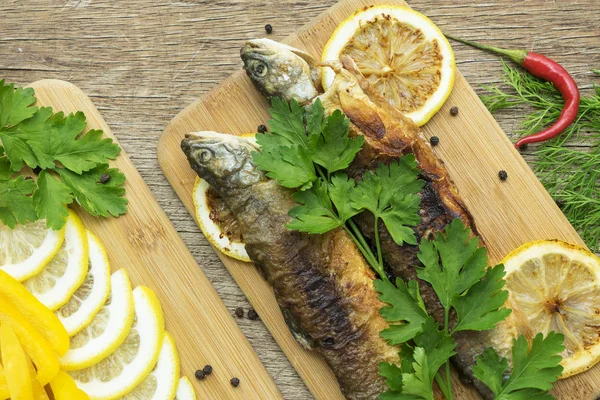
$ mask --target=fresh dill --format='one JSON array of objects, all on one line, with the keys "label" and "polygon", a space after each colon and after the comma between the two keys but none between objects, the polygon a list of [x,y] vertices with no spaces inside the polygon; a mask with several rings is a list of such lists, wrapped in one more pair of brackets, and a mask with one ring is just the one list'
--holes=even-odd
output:
[{"label": "fresh dill", "polygon": [[[594,86],[594,92],[590,95],[581,97],[579,112],[575,121],[558,137],[540,145],[533,150],[531,164],[539,179],[561,208],[565,215],[593,252],[600,252],[600,86]],[[536,78],[526,72],[503,63],[504,81],[513,90],[507,91],[497,86],[484,86],[488,92],[480,97],[487,108],[492,112],[523,105],[530,106],[534,110],[523,119],[518,135],[528,135],[541,130],[556,121],[561,113],[564,101],[560,94],[551,83]],[[600,74],[600,70],[592,70],[595,74]]]}]

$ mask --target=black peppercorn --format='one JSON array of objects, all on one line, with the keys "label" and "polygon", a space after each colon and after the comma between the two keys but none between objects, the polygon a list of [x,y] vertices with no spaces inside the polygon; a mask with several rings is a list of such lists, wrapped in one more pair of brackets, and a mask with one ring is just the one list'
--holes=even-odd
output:
[{"label": "black peppercorn", "polygon": [[100,183],[105,184],[109,182],[111,178],[109,174],[102,174],[99,179]]},{"label": "black peppercorn", "polygon": [[507,172],[504,170],[500,170],[502,171],[499,171],[498,175],[500,179],[500,180],[504,181],[507,180],[508,176]]},{"label": "black peppercorn", "polygon": [[203,370],[197,370],[195,373],[195,375],[196,379],[201,380],[203,380],[204,379],[206,374],[205,374]]},{"label": "black peppercorn", "polygon": [[241,318],[245,317],[244,316],[244,312],[243,308],[239,307],[235,309],[235,313],[236,317]]},{"label": "black peppercorn", "polygon": [[265,133],[267,131],[267,127],[263,124],[259,125],[257,129],[258,133]]},{"label": "black peppercorn", "polygon": [[273,28],[271,24],[266,24],[265,26],[265,30],[267,34],[271,34],[273,32]]},{"label": "black peppercorn", "polygon": [[430,144],[433,146],[437,146],[439,143],[439,138],[436,136],[432,136],[430,139]]},{"label": "black peppercorn", "polygon": [[235,387],[239,386],[240,382],[240,380],[239,379],[234,377],[234,378],[231,379],[230,382],[233,387]]},{"label": "black peppercorn", "polygon": [[203,371],[205,375],[209,375],[211,374],[213,369],[211,365],[208,365],[204,366],[203,370],[201,371]]},{"label": "black peppercorn", "polygon": [[454,106],[450,108],[450,115],[453,116],[457,116],[459,112],[459,110],[457,106]]},{"label": "black peppercorn", "polygon": [[247,314],[248,319],[255,321],[254,320],[259,320],[259,317],[255,310],[254,309],[250,309]]}]

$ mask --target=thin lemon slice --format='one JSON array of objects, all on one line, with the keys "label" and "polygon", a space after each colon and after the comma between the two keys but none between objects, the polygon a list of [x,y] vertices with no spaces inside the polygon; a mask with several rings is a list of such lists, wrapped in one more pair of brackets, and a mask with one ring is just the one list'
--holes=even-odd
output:
[{"label": "thin lemon slice", "polygon": [[525,244],[508,255],[503,262],[506,269],[506,287],[509,291],[508,305],[514,311],[504,325],[511,328],[512,335],[523,334],[530,340],[540,331],[545,335],[552,330],[561,333],[565,336],[564,344],[566,348],[562,354],[563,378],[585,371],[600,361],[600,259],[584,248],[556,240],[550,241],[537,241]]},{"label": "thin lemon slice", "polygon": [[78,388],[76,384],[70,376],[65,371],[61,370],[54,379],[50,382],[50,386],[55,400],[89,400],[89,396],[84,392]]},{"label": "thin lemon slice", "polygon": [[174,339],[168,332],[165,332],[157,364],[150,374],[132,391],[122,398],[124,400],[137,400],[139,399],[152,400],[174,399],[176,393],[178,384],[180,367],[179,364],[179,357]]},{"label": "thin lemon slice", "polygon": [[87,273],[88,267],[88,244],[85,229],[80,219],[75,212],[70,210],[65,230],[65,238],[59,250],[49,263],[37,274],[23,282],[28,290],[36,296],[45,306],[54,311],[67,303],[73,294],[82,283]]},{"label": "thin lemon slice", "polygon": [[65,228],[58,231],[46,228],[45,220],[39,220],[34,222],[18,225],[13,229],[0,224],[0,268],[21,282],[40,272],[58,251],[64,239],[65,232]]},{"label": "thin lemon slice", "polygon": [[0,323],[7,324],[14,330],[26,354],[30,357],[36,368],[37,372],[37,379],[42,386],[47,384],[55,376],[59,369],[59,364],[57,356],[52,347],[40,332],[20,311],[16,306],[2,296],[0,296]]},{"label": "thin lemon slice", "polygon": [[66,370],[84,369],[95,364],[113,352],[116,348],[120,346],[127,337],[132,326],[134,314],[133,296],[130,281],[125,268],[115,272],[111,278],[111,294],[103,306],[94,317],[91,323],[71,338],[69,351],[60,359],[61,367]]},{"label": "thin lemon slice", "polygon": [[189,379],[185,376],[182,376],[179,381],[175,398],[175,400],[196,400],[196,395],[193,387]]},{"label": "thin lemon slice", "polygon": [[89,252],[88,263],[88,271],[83,282],[66,304],[56,311],[56,314],[68,332],[69,336],[73,336],[90,323],[98,311],[104,304],[110,293],[110,266],[106,252],[100,240],[87,230],[87,240]]},{"label": "thin lemon slice", "polygon": [[[418,125],[423,125],[440,109],[452,91],[455,75],[455,61],[452,49],[448,41],[436,25],[425,16],[407,7],[384,5],[368,7],[354,14],[339,25],[325,47],[322,57],[323,62],[338,60],[343,56],[349,56],[356,64],[360,72],[371,85],[365,90],[374,102],[385,101],[411,119]],[[335,74],[330,68],[323,68],[323,86],[327,90],[334,82]]]},{"label": "thin lemon slice", "polygon": [[16,400],[27,400],[33,398],[32,382],[27,363],[27,357],[15,332],[9,324],[5,322],[0,322],[0,346],[2,363],[5,368],[6,378],[11,399]]},{"label": "thin lemon slice", "polygon": [[[196,213],[196,218],[199,226],[207,240],[216,248],[223,253],[233,258],[250,263],[250,260],[241,237],[237,232],[238,228],[236,220],[217,194],[212,190],[207,182],[197,177],[195,183],[193,193],[193,197]],[[255,144],[256,144],[255,134],[240,135]]]},{"label": "thin lemon slice", "polygon": [[164,319],[158,298],[150,289],[140,286],[133,290],[135,316],[133,325],[125,342],[106,358],[89,368],[69,372],[79,387],[93,399],[109,400],[118,398],[128,393],[146,378],[157,362],[164,334]]}]

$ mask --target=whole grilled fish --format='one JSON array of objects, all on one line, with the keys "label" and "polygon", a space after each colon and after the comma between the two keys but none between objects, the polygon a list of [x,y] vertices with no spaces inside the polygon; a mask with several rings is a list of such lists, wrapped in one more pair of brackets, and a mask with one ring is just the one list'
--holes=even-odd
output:
[{"label": "whole grilled fish", "polygon": [[[343,57],[342,62],[324,63],[335,70],[336,76],[333,84],[325,93],[314,95],[319,89],[315,86],[313,91],[297,87],[311,84],[310,76],[316,76],[316,72],[307,72],[317,67],[315,61],[307,62],[306,53],[298,57],[299,50],[292,51],[268,39],[255,39],[247,42],[241,50],[241,56],[247,74],[256,87],[268,97],[282,97],[289,100],[293,98],[303,104],[309,104],[318,97],[322,102],[326,111],[330,113],[337,109],[342,110],[350,120],[350,136],[363,135],[365,139],[363,148],[349,168],[349,174],[358,179],[366,170],[374,170],[379,163],[387,163],[403,155],[410,153],[414,154],[419,166],[421,178],[425,184],[420,194],[421,200],[420,214],[423,221],[414,229],[418,242],[423,238],[431,238],[455,218],[459,218],[476,234],[476,228],[472,217],[464,205],[451,178],[420,129],[412,121],[383,101],[374,101],[364,92],[375,93],[361,75],[351,59]],[[408,280],[418,280],[415,267],[420,265],[417,255],[419,247],[407,244],[400,246],[396,244],[382,222],[379,228],[383,256],[388,272],[393,276]],[[457,354],[454,361],[465,380],[476,385],[484,395],[489,394],[485,388],[474,381],[471,369],[477,355],[490,346],[489,333],[468,332],[456,336]],[[440,324],[443,320],[443,308],[430,285],[420,280],[421,293],[429,312]],[[373,245],[374,241],[373,218],[369,213],[362,213],[355,219],[364,236]],[[280,81],[286,82],[282,85],[272,84]],[[294,71],[303,73],[291,73],[290,68]],[[283,70],[278,67],[286,65]]]},{"label": "whole grilled fish", "polygon": [[235,136],[208,132],[185,136],[181,146],[192,167],[202,179],[206,180],[221,198],[236,218],[249,255],[272,286],[285,319],[297,340],[306,347],[321,354],[333,371],[345,396],[354,400],[373,400],[386,390],[385,381],[378,375],[378,363],[383,362],[398,362],[398,348],[389,345],[378,335],[388,325],[378,312],[383,305],[378,299],[373,284],[374,274],[350,238],[341,228],[322,235],[311,235],[289,230],[285,226],[292,220],[287,211],[297,205],[291,197],[292,191],[267,178],[253,163],[251,153],[258,149],[246,140]]}]

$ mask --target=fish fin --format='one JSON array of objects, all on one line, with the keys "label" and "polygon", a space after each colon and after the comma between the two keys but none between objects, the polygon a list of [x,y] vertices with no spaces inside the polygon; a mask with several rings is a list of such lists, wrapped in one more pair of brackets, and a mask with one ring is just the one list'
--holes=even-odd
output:
[{"label": "fish fin", "polygon": [[281,310],[285,321],[292,334],[298,343],[308,350],[312,350],[315,344],[313,339],[301,330],[297,321],[293,316],[288,309],[281,307]]}]

